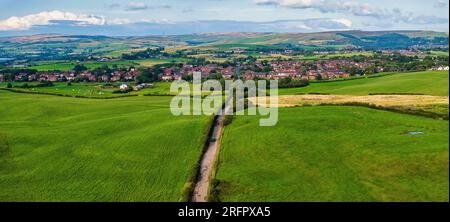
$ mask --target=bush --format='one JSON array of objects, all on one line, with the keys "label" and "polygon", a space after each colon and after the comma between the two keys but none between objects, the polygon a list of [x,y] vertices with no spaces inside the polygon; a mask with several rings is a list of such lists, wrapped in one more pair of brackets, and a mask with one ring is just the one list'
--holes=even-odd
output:
[{"label": "bush", "polygon": [[21,84],[20,88],[29,88],[31,87],[27,84],[29,83],[26,83],[22,85]]},{"label": "bush", "polygon": [[208,197],[208,200],[211,202],[220,202],[219,193],[220,195],[220,189],[221,181],[217,179],[212,179],[210,186],[211,186]]},{"label": "bush", "polygon": [[39,83],[36,87],[51,87],[55,85],[51,82],[49,81],[48,81],[43,81]]},{"label": "bush", "polygon": [[134,90],[130,87],[128,89],[124,90],[116,90],[111,93],[115,94],[128,93]]},{"label": "bush", "polygon": [[309,82],[310,81],[301,79],[302,80],[297,79],[293,80],[288,78],[281,80],[279,82],[278,88],[293,88],[304,87],[309,85]]},{"label": "bush", "polygon": [[223,122],[223,125],[226,126],[232,123],[233,117],[233,115],[225,115]]},{"label": "bush", "polygon": [[7,86],[7,88],[12,88],[13,87],[11,83],[8,83]]},{"label": "bush", "polygon": [[18,87],[21,88],[27,89],[32,88],[47,87],[51,87],[55,85],[52,82],[48,81],[43,81],[38,84],[34,86],[32,85],[27,84],[29,83],[25,83]]}]

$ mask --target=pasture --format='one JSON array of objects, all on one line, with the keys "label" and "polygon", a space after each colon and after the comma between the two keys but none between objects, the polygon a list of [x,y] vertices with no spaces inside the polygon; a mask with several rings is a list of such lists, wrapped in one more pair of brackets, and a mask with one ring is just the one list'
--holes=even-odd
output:
[{"label": "pasture", "polygon": [[173,63],[181,63],[189,61],[189,59],[179,58],[175,58],[171,59],[151,59],[129,60],[122,60],[100,61],[92,61],[80,62],[68,61],[62,62],[58,61],[44,62],[36,62],[31,64],[26,68],[35,69],[41,71],[51,71],[55,70],[62,71],[69,71],[73,69],[77,64],[83,65],[92,70],[93,69],[100,68],[105,65],[110,67],[114,66],[126,68],[133,67],[149,67],[160,64]]},{"label": "pasture", "polygon": [[[231,124],[226,127],[223,135],[213,199],[224,201],[403,201],[440,201],[447,202],[449,197],[449,128],[448,121],[439,120],[360,107],[313,106],[297,108],[279,108],[279,123],[273,127],[262,127],[258,125],[260,116],[236,116]],[[409,135],[410,131],[421,131],[423,135]]]},{"label": "pasture", "polygon": [[[114,98],[127,96],[146,95],[171,95],[170,90],[170,82],[162,82],[154,83],[151,87],[138,91],[134,91],[127,93],[113,93],[114,91],[119,90],[118,85],[121,83],[116,83],[117,87],[109,88],[102,87],[104,83],[89,82],[71,83],[70,87],[66,82],[53,82],[54,86],[48,87],[43,87],[19,88],[25,83],[21,82],[12,82],[12,85],[17,88],[11,89],[17,92],[35,93],[42,94],[58,95],[62,96],[77,97],[100,98]],[[0,83],[0,89],[6,87],[7,83]],[[32,82],[27,84],[31,86],[38,84],[37,82]],[[134,86],[134,83],[129,84]]]},{"label": "pasture", "polygon": [[291,88],[279,89],[279,95],[290,95],[314,93],[331,94],[365,95],[372,94],[384,94],[407,93],[443,96],[449,96],[449,75],[448,71],[423,71],[425,72],[400,73],[369,78],[364,78],[345,80],[315,82],[311,82],[309,86],[301,88]]},{"label": "pasture", "polygon": [[134,61],[128,60],[119,60],[117,61],[104,61],[102,62],[98,61],[79,62],[79,63],[72,61],[63,62],[57,61],[47,62],[49,61],[43,62],[37,62],[32,64],[27,68],[34,69],[35,69],[39,71],[51,71],[55,70],[62,71],[69,71],[71,70],[78,64],[86,66],[89,69],[94,69],[99,68],[105,65],[112,67],[113,65],[117,65],[119,67],[138,67],[139,63]]},{"label": "pasture", "polygon": [[204,116],[173,116],[169,109],[170,97],[135,97],[99,100],[72,98],[44,95],[35,95],[0,91],[0,162],[0,201],[178,201],[182,195],[183,189],[192,176],[195,166],[201,155],[205,131],[209,127],[210,117]]}]

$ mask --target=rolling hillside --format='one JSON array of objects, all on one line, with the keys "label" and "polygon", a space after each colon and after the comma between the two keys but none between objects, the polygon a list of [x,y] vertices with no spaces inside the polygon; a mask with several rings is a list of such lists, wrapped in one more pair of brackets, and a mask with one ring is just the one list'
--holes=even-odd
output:
[{"label": "rolling hillside", "polygon": [[420,94],[442,96],[449,96],[449,91],[448,87],[449,83],[449,75],[448,71],[427,71],[423,72],[401,73],[369,78],[363,78],[351,80],[347,80],[324,82],[312,82],[309,86],[301,88],[297,88],[279,89],[279,95],[290,95],[310,93],[335,94],[363,95],[374,94],[386,94],[405,93]]},{"label": "rolling hillside", "polygon": [[[449,130],[448,121],[439,120],[359,107],[317,106],[319,107],[283,108],[279,109],[279,123],[273,127],[258,127],[260,116],[238,116],[225,128],[214,190],[212,199],[222,201],[369,201],[448,201],[449,192],[448,137]],[[409,135],[411,131],[425,132],[420,135]]]},{"label": "rolling hillside", "polygon": [[343,31],[341,32],[299,33],[216,33],[162,36],[158,35],[137,37],[80,36],[60,35],[39,35],[19,37],[6,37],[0,38],[0,58],[31,58],[39,56],[50,59],[68,56],[88,56],[117,55],[135,50],[144,49],[150,47],[163,46],[176,47],[189,46],[199,48],[213,48],[217,49],[266,47],[284,47],[289,46],[307,49],[324,48],[334,49],[339,48],[359,48],[372,49],[395,48],[405,48],[418,45],[424,46],[441,45],[448,45],[448,33],[421,31],[385,31],[379,32],[357,31]]},{"label": "rolling hillside", "polygon": [[100,100],[69,98],[54,96],[22,94],[0,91],[0,102],[7,109],[0,109],[0,201],[178,201],[182,196],[183,189],[194,173],[194,168],[200,156],[205,132],[210,118],[205,116],[194,117],[190,116],[176,117],[170,113],[169,106],[171,97],[138,97],[108,100]]}]

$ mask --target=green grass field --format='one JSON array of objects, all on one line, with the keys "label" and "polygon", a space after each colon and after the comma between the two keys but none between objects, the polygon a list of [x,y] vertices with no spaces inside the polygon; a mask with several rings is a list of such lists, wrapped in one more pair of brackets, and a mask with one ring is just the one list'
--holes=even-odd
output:
[{"label": "green grass field", "polygon": [[358,52],[342,53],[330,54],[325,57],[329,58],[344,57],[361,56],[371,56],[375,53],[368,51],[370,52]]},{"label": "green grass field", "polygon": [[[75,62],[62,62],[57,61],[53,62],[41,62],[33,64],[32,64],[27,68],[34,69],[35,69],[39,71],[50,71],[55,70],[64,71],[68,71],[72,70],[77,63]],[[116,61],[94,62],[80,62],[79,64],[86,66],[89,69],[94,69],[99,68],[105,65],[111,66],[116,65],[120,67],[128,67],[132,66],[137,67],[139,66],[139,63],[134,61],[126,60],[118,60],[120,61]]]},{"label": "green grass field", "polygon": [[449,56],[449,52],[447,51],[448,52],[440,51],[430,51],[430,54],[436,56]]},{"label": "green grass field", "polygon": [[[114,98],[127,96],[132,95],[171,95],[176,93],[170,93],[170,82],[162,82],[154,83],[153,86],[139,91],[134,91],[127,93],[114,94],[113,92],[120,89],[118,87],[112,88],[102,88],[103,83],[90,82],[72,83],[71,87],[64,82],[53,82],[54,86],[50,87],[22,88],[20,88],[25,82],[12,82],[12,85],[19,88],[14,88],[11,90],[22,92],[38,93],[56,95],[60,95],[76,97],[77,96],[93,98]],[[7,83],[4,82],[0,83],[0,88],[6,88]],[[26,83],[30,86],[37,85],[37,82]]]},{"label": "green grass field", "polygon": [[[442,201],[447,202],[449,197],[449,128],[448,121],[439,120],[359,107],[318,106],[320,107],[280,108],[278,124],[274,127],[259,127],[259,116],[238,116],[225,128],[216,179],[220,181],[218,188],[220,201]],[[424,135],[408,135],[407,131],[423,131]]]},{"label": "green grass field", "polygon": [[171,97],[135,97],[106,100],[98,100],[15,93],[0,91],[0,148],[0,201],[177,201],[182,195],[183,187],[192,175],[194,167],[200,157],[203,144],[204,132],[211,118],[204,116],[185,116],[175,117],[170,113],[169,106]]},{"label": "green grass field", "polygon": [[[94,61],[82,62],[78,63],[85,66],[89,69],[94,69],[99,68],[105,65],[111,67],[114,65],[127,68],[130,67],[147,67],[155,65],[176,62],[186,62],[190,59],[180,58],[174,58],[172,59],[151,59],[129,60],[106,61],[98,62]],[[36,62],[30,65],[28,68],[35,69],[39,71],[50,71],[54,70],[65,71],[69,71],[73,69],[77,62],[68,61],[68,62],[53,61],[51,62],[45,61],[47,62]]]},{"label": "green grass field", "polygon": [[426,72],[402,73],[372,78],[367,78],[329,82],[312,82],[309,86],[301,88],[295,88],[279,89],[279,95],[289,95],[309,93],[345,94],[354,95],[367,95],[371,93],[417,93],[429,95],[445,96],[449,96],[449,75],[448,71],[424,71]]}]

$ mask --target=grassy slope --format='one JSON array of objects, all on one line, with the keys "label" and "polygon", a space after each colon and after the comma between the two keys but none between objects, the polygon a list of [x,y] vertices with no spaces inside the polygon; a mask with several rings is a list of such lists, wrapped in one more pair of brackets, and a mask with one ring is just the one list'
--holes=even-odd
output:
[{"label": "grassy slope", "polygon": [[[83,65],[90,69],[94,69],[99,68],[105,65],[111,67],[116,64],[118,67],[123,67],[127,68],[132,66],[137,67],[143,66],[147,67],[155,65],[176,62],[186,62],[190,60],[181,58],[175,58],[171,59],[151,59],[129,60],[108,61],[98,62],[93,61],[85,62],[79,62]],[[37,62],[29,67],[27,68],[34,69],[41,71],[51,71],[53,70],[68,71],[72,70],[77,63],[69,61],[67,62],[54,61],[52,62]]]},{"label": "grassy slope", "polygon": [[[72,70],[77,63],[75,62],[64,62],[54,61],[56,62],[51,62],[37,63],[27,68],[34,69],[35,69],[39,71],[51,71],[53,70],[68,71]],[[84,65],[85,66],[89,69],[93,69],[101,67],[105,65],[111,66],[116,65],[120,67],[139,66],[139,63],[134,61],[128,60],[118,60],[120,61],[116,61],[94,62],[81,62],[80,64]]]},{"label": "grassy slope", "polygon": [[[77,96],[91,97],[98,98],[112,98],[121,97],[129,95],[162,95],[177,94],[170,92],[170,82],[162,82],[154,83],[153,87],[148,88],[138,91],[133,91],[129,93],[120,93],[114,94],[113,91],[118,90],[118,87],[114,88],[103,88],[99,87],[104,83],[89,82],[83,83],[72,83],[71,87],[64,82],[54,82],[54,86],[50,87],[28,88],[30,89],[20,88],[25,82],[12,82],[13,86],[19,87],[11,89],[17,91],[30,92],[52,94],[58,95]],[[7,84],[6,82],[0,83],[0,88],[6,88]],[[31,86],[39,84],[36,82],[28,82],[27,84]]]},{"label": "grassy slope", "polygon": [[[274,127],[258,127],[258,116],[241,116],[234,119],[232,124],[225,128],[220,157],[220,162],[217,178],[223,182],[219,185],[221,201],[448,201],[449,191],[449,127],[447,121],[436,120],[359,107],[325,107],[284,108],[280,109],[278,124]],[[408,135],[403,132],[416,130],[427,132],[423,135]]]},{"label": "grassy slope", "polygon": [[298,88],[280,89],[278,94],[283,95],[309,93],[318,93],[341,94],[362,95],[366,95],[370,93],[420,93],[430,95],[449,96],[449,75],[448,71],[424,71],[426,72],[402,73],[374,78],[360,79],[330,82],[312,83],[308,87]]},{"label": "grassy slope", "polygon": [[137,97],[109,100],[100,100],[80,99],[40,95],[19,94],[0,91],[0,102],[4,108],[0,109],[0,145],[5,152],[0,152],[0,201],[177,201],[181,194],[182,189],[201,153],[201,139],[208,117],[174,117],[169,110],[170,97]]}]

